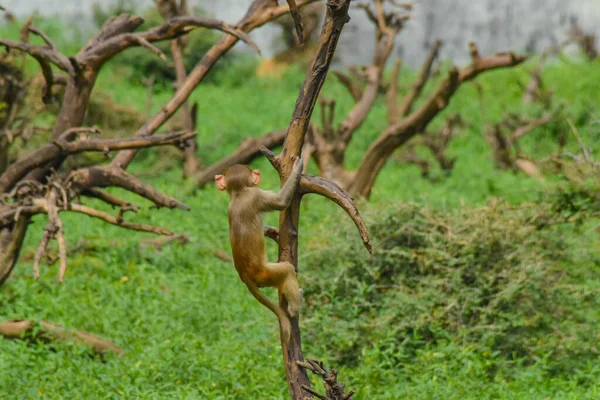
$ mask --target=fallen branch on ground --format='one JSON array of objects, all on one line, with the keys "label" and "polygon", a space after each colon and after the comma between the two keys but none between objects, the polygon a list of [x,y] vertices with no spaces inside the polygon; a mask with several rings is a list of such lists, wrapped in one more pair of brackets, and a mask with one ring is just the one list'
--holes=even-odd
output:
[{"label": "fallen branch on ground", "polygon": [[0,335],[8,339],[17,339],[30,337],[33,340],[41,340],[46,342],[57,341],[70,341],[82,344],[91,348],[96,354],[103,354],[109,351],[114,352],[122,357],[125,354],[119,346],[107,340],[87,332],[80,330],[67,330],[63,327],[43,320],[38,323],[30,320],[10,320],[0,322]]}]

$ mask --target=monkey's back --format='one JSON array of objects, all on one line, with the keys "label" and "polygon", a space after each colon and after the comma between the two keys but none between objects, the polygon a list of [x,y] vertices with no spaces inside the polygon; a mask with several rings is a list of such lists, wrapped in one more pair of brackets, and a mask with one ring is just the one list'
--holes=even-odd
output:
[{"label": "monkey's back", "polygon": [[263,230],[263,222],[262,215],[256,206],[255,197],[256,193],[253,188],[247,188],[231,199],[228,209],[230,234],[230,239],[235,267],[243,279],[243,275],[257,275],[263,270],[266,262],[266,251]]}]

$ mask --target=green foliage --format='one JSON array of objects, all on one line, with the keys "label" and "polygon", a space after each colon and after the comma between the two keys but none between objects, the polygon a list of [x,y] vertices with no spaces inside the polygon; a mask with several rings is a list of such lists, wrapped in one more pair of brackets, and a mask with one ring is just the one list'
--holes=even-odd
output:
[{"label": "green foliage", "polygon": [[[417,168],[391,160],[376,182],[371,203],[360,205],[376,243],[376,256],[368,257],[354,230],[339,209],[320,198],[308,196],[304,199],[300,231],[300,282],[306,294],[302,318],[304,352],[340,369],[340,379],[358,391],[356,398],[391,399],[596,399],[600,397],[598,350],[600,262],[597,180],[576,181],[569,171],[548,178],[543,182],[495,168],[482,132],[484,125],[500,121],[505,110],[539,115],[540,109],[520,105],[522,86],[529,80],[526,67],[507,71],[495,71],[478,79],[483,98],[472,83],[461,88],[442,117],[459,111],[469,125],[452,144],[448,155],[458,157],[454,171],[437,184],[422,179]],[[192,208],[190,212],[150,209],[150,205],[121,190],[111,192],[143,206],[137,215],[126,214],[128,220],[156,224],[191,235],[187,246],[171,244],[158,251],[139,243],[152,237],[64,213],[66,236],[71,255],[65,284],[55,284],[56,265],[44,268],[38,282],[31,277],[31,262],[46,223],[43,215],[33,219],[16,273],[0,289],[0,319],[25,318],[42,319],[99,334],[125,348],[126,358],[109,355],[102,361],[80,345],[68,343],[47,344],[0,340],[0,398],[284,399],[288,397],[274,316],[251,298],[230,263],[221,262],[211,253],[216,249],[229,250],[225,196],[211,187],[200,190],[181,180],[181,171],[158,150],[143,150],[129,170],[163,192],[176,196]],[[221,64],[209,74],[220,85],[202,84],[190,97],[198,103],[198,152],[207,166],[234,150],[243,139],[287,126],[305,71],[293,68],[279,81],[253,77],[252,62],[241,61]],[[556,102],[563,102],[586,143],[598,154],[598,118],[600,63],[561,62],[547,66],[543,77]],[[132,106],[145,113],[154,113],[173,95],[170,86],[154,88],[150,110],[145,110],[147,93],[126,61],[116,59],[104,66],[96,85],[118,104]],[[356,168],[365,149],[386,125],[384,100],[380,99],[351,144],[346,166]],[[556,132],[567,128],[560,124],[535,130],[521,145],[527,153],[542,157],[556,152]],[[354,104],[343,87],[331,78],[324,86],[324,95],[335,98],[337,123]],[[69,56],[78,46],[55,21],[43,26]],[[261,158],[252,165],[262,169],[265,189],[276,189],[279,182],[268,162]],[[1,26],[0,37],[18,38],[18,27]],[[579,153],[579,146],[568,130],[566,152]],[[105,130],[118,129],[118,121],[96,118]],[[403,73],[401,87],[412,81],[413,72]],[[491,196],[507,201],[483,206]],[[276,258],[276,247],[268,243],[269,258]],[[40,68],[31,60],[27,71],[38,73]],[[266,223],[276,224],[277,214],[266,215]],[[443,118],[437,118],[431,130],[443,126]],[[161,61],[142,48],[138,54]],[[435,79],[426,89],[429,94],[435,86]],[[312,121],[320,120],[317,108]]]},{"label": "green foliage", "polygon": [[[349,248],[346,236],[354,232],[348,227],[339,231],[340,237],[332,237],[324,250],[307,259],[307,266],[328,266],[307,272],[308,282],[305,297],[310,307],[319,308],[319,324],[326,324],[326,320],[344,321],[328,334],[330,348],[328,353],[338,362],[348,365],[355,364],[363,353],[378,349],[388,368],[398,368],[412,362],[420,350],[442,343],[457,343],[494,360],[486,370],[493,376],[502,365],[504,375],[512,374],[510,367],[542,361],[550,374],[573,373],[583,364],[597,360],[597,333],[600,329],[598,293],[578,278],[583,271],[599,269],[600,258],[592,256],[592,249],[597,246],[558,214],[552,204],[528,204],[513,206],[494,202],[487,207],[457,210],[451,213],[430,209],[420,204],[396,204],[372,216],[371,231],[374,238],[375,255],[371,258],[359,245]],[[588,255],[591,259],[583,264],[576,262],[575,252]],[[317,331],[310,339],[317,341],[321,333]],[[577,242],[580,248],[574,251]]]}]

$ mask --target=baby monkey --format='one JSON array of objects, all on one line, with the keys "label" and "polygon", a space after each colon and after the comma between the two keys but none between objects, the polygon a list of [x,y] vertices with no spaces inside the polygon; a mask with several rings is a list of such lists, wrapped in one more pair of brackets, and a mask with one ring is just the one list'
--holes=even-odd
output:
[{"label": "baby monkey", "polygon": [[258,187],[260,180],[260,172],[245,165],[235,165],[227,169],[224,174],[215,176],[216,185],[219,190],[227,190],[230,196],[230,200],[228,208],[230,239],[235,267],[241,279],[255,298],[274,313],[278,317],[285,341],[289,340],[291,333],[291,326],[289,318],[281,307],[273,302],[258,289],[262,287],[274,287],[285,296],[288,303],[288,312],[291,317],[297,316],[300,305],[300,291],[294,266],[288,262],[269,263],[267,259],[263,230],[263,222],[262,213],[277,210],[283,210],[289,206],[300,181],[303,164],[301,157],[295,162],[289,178],[278,193],[263,190]]}]

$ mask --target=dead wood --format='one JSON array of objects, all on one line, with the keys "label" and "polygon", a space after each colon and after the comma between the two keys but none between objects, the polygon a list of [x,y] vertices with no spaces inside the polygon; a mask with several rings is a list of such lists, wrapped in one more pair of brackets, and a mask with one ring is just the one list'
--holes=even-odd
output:
[{"label": "dead wood", "polygon": [[378,139],[374,141],[366,152],[357,171],[353,173],[351,183],[347,186],[347,190],[354,195],[368,198],[376,178],[383,166],[394,151],[416,135],[425,131],[429,123],[442,111],[447,107],[451,98],[462,84],[473,79],[481,73],[495,69],[515,66],[523,62],[526,58],[512,53],[498,53],[492,56],[480,57],[475,44],[471,43],[470,47],[472,59],[472,63],[468,66],[459,70],[453,67],[449,70],[447,78],[442,81],[434,92],[419,108],[396,123],[389,126],[382,132]]},{"label": "dead wood", "polygon": [[340,71],[332,71],[333,75],[334,74],[341,84],[345,86],[349,93],[351,95],[355,102],[359,101],[362,95],[362,91],[358,85],[354,82],[350,76]]},{"label": "dead wood", "polygon": [[447,157],[446,152],[452,139],[456,136],[456,128],[462,128],[466,125],[458,113],[454,116],[447,118],[444,127],[437,132],[426,131],[421,134],[417,142],[415,137],[406,147],[407,147],[399,156],[399,160],[402,162],[416,165],[421,171],[422,177],[432,181],[436,180],[431,174],[431,164],[429,160],[422,157],[417,153],[417,147],[423,147],[429,150],[435,161],[445,174],[449,174],[454,167],[456,159],[453,157]]},{"label": "dead wood", "polygon": [[303,50],[304,46],[304,28],[300,12],[296,3],[295,0],[286,0],[289,6],[291,15],[293,19],[295,28],[298,38],[299,45]]},{"label": "dead wood", "polygon": [[[298,10],[298,14],[300,18],[295,18],[295,15],[291,12],[287,15],[282,17],[275,21],[275,24],[280,26],[283,30],[282,35],[287,48],[282,54],[275,56],[275,60],[279,58],[284,54],[292,54],[297,55],[297,51],[293,48],[298,48],[302,51],[313,48],[314,40],[314,34],[317,33],[321,25],[324,14],[325,8],[324,2],[317,2]],[[300,44],[300,37],[298,33],[298,25],[297,21],[301,23],[301,27],[303,40],[303,45]]]},{"label": "dead wood", "polygon": [[[323,122],[321,129],[314,127],[308,138],[308,143],[311,147],[313,156],[321,176],[334,180],[344,187],[348,186],[352,178],[351,173],[344,169],[345,152],[354,134],[364,122],[373,107],[382,87],[387,86],[383,80],[383,71],[394,47],[397,34],[401,31],[408,16],[403,10],[395,6],[387,11],[384,10],[382,0],[374,0],[368,3],[359,3],[357,7],[363,9],[376,28],[376,44],[374,56],[370,64],[363,68],[352,68],[349,74],[335,72],[337,78],[348,90],[355,101],[354,105],[337,127],[333,126],[333,102],[327,110],[329,114],[327,118],[322,115]],[[388,86],[388,119],[395,120],[399,112],[395,96],[398,90],[397,81],[400,65],[397,63]],[[413,96],[418,94],[424,82],[419,86],[415,84]],[[404,102],[402,108],[409,108],[414,100]],[[428,71],[422,74],[424,80],[428,75]]]},{"label": "dead wood", "polygon": [[[428,137],[423,142],[433,152],[436,159],[445,170],[451,170],[454,161],[443,155],[450,139],[440,135],[426,135],[427,126],[447,105],[462,83],[473,80],[480,73],[499,68],[516,66],[524,61],[525,57],[509,53],[498,53],[492,56],[480,57],[475,43],[470,44],[472,63],[463,69],[451,68],[447,77],[418,109],[413,110],[432,74],[433,66],[441,48],[441,41],[434,42],[415,81],[409,88],[401,102],[398,102],[398,76],[400,72],[400,61],[396,62],[389,82],[383,81],[383,71],[394,47],[396,37],[409,17],[406,13],[407,5],[394,2],[385,8],[383,0],[374,0],[360,4],[356,6],[363,9],[376,28],[376,46],[372,62],[367,67],[351,69],[351,74],[337,73],[338,78],[356,102],[337,127],[333,126],[333,103],[322,101],[329,106],[322,108],[322,126],[314,128],[309,134],[307,144],[321,176],[335,181],[352,195],[368,198],[376,178],[386,161],[395,151],[416,135],[423,134]],[[386,94],[386,101],[388,125],[367,150],[358,169],[354,171],[347,170],[344,165],[346,150],[354,135],[368,116],[378,96],[383,89]],[[419,165],[424,172],[429,170],[429,163],[416,157],[413,151],[410,159]]]},{"label": "dead wood", "polygon": [[304,174],[301,180],[300,185],[301,194],[318,194],[331,200],[340,206],[348,215],[353,221],[358,230],[364,245],[371,255],[373,251],[367,229],[357,207],[356,206],[351,195],[333,181],[328,179],[308,174]]},{"label": "dead wood", "polygon": [[275,242],[275,243],[279,244],[279,231],[276,227],[268,226],[263,226],[263,230],[264,236],[269,238]]},{"label": "dead wood", "polygon": [[522,98],[522,104],[530,104],[537,100],[543,100],[543,94],[542,96],[543,86],[543,82],[541,74],[542,68],[544,63],[546,59],[546,52],[543,52],[540,56],[538,62],[531,72],[529,81],[526,86],[524,94]]},{"label": "dead wood", "polygon": [[442,41],[436,40],[430,52],[422,66],[421,70],[416,80],[411,87],[407,95],[404,96],[403,102],[398,111],[399,117],[406,117],[412,110],[414,103],[419,97],[427,81],[431,75],[432,66],[439,54],[439,51],[442,45]]},{"label": "dead wood", "polygon": [[[262,151],[280,175],[282,186],[288,178],[295,160],[300,157],[309,126],[311,116],[320,91],[325,80],[342,29],[345,23],[349,21],[348,11],[350,0],[328,0],[327,5],[327,13],[326,18],[317,47],[316,54],[308,70],[306,77],[299,94],[281,153],[277,155],[263,147]],[[297,316],[291,319],[292,327],[292,334],[289,341],[282,340],[282,349],[291,397],[296,400],[313,398],[312,393],[306,389],[311,387],[305,370],[297,361],[303,361],[299,320]],[[279,261],[287,261],[293,264],[298,272],[298,234],[300,203],[304,192],[299,191],[288,208],[280,213],[279,226]],[[334,198],[333,189],[325,184],[318,186],[318,190],[326,191],[329,198]],[[282,308],[287,309],[285,297],[280,295],[279,301]],[[302,182],[310,179],[304,176]]]},{"label": "dead wood", "polygon": [[128,149],[144,148],[170,144],[181,145],[188,139],[196,136],[195,132],[177,132],[164,135],[121,139],[86,139],[73,141],[75,135],[82,131],[93,131],[95,128],[74,128],[68,130],[55,141],[18,160],[9,167],[4,174],[0,175],[0,191],[5,191],[13,186],[30,172],[49,163],[55,159],[57,152],[63,156],[92,151],[107,153],[110,151]]},{"label": "dead wood", "polygon": [[[180,85],[173,96],[162,108],[159,112],[152,117],[136,132],[134,136],[144,136],[154,133],[166,120],[172,116],[187,99],[193,90],[204,78],[220,57],[236,44],[239,39],[232,35],[228,35],[212,47],[203,57],[192,71],[190,71],[184,84]],[[250,6],[246,14],[235,26],[244,32],[248,32],[290,11],[288,6],[277,6],[272,0],[255,0]],[[125,169],[132,160],[135,154],[135,150],[128,150],[120,153],[113,161],[113,165],[119,165]],[[298,8],[318,0],[305,0],[297,2]]]},{"label": "dead wood", "polygon": [[218,249],[214,249],[212,252],[214,256],[221,260],[225,262],[233,262],[233,257],[229,254],[222,250]]},{"label": "dead wood", "polygon": [[126,207],[131,208],[135,213],[139,210],[138,206],[134,205],[127,201],[119,198],[111,194],[96,188],[89,188],[91,189],[83,190],[80,194],[84,196],[92,198],[96,198],[105,202],[113,207],[117,207],[121,208]]},{"label": "dead wood", "polygon": [[307,358],[306,362],[298,361],[298,364],[304,368],[311,371],[314,374],[320,376],[323,381],[325,386],[326,394],[322,395],[310,387],[303,387],[304,390],[322,400],[347,400],[351,399],[355,392],[354,391],[346,392],[345,389],[344,384],[338,381],[337,372],[336,368],[329,371],[325,369],[323,362]]},{"label": "dead wood", "polygon": [[[20,41],[0,40],[0,46],[33,56],[38,62],[46,79],[46,89],[60,82],[66,84],[62,102],[48,145],[19,160],[0,176],[0,191],[3,200],[0,204],[0,285],[6,280],[16,262],[31,215],[38,213],[50,214],[46,197],[53,186],[61,193],[57,200],[57,212],[68,211],[80,212],[123,227],[161,234],[172,235],[167,229],[123,221],[123,212],[134,209],[97,189],[114,186],[131,191],[153,202],[155,206],[188,209],[181,202],[159,192],[125,171],[138,148],[153,146],[166,138],[150,138],[184,103],[192,91],[203,79],[220,57],[240,39],[257,48],[246,33],[290,11],[287,5],[278,5],[271,0],[254,0],[244,17],[234,26],[212,19],[187,16],[176,16],[167,20],[163,25],[145,31],[135,32],[143,22],[141,18],[125,14],[109,19],[74,56],[65,56],[44,32],[34,27],[31,18],[23,27]],[[157,41],[176,39],[199,27],[221,30],[227,34],[208,51],[198,64],[180,84],[172,98],[129,139],[110,141],[91,140],[67,141],[62,135],[72,129],[82,126],[97,76],[102,66],[114,56],[130,47],[142,46],[162,58],[163,54],[152,44]],[[106,151],[112,149],[120,151],[108,165],[90,167],[71,171],[63,163],[69,155],[82,151]],[[114,216],[71,201],[80,199],[80,194],[91,194],[119,208],[119,216]],[[31,45],[28,40],[31,33],[41,37],[44,45]],[[303,0],[296,3],[299,8],[317,0]],[[65,77],[56,75],[53,66],[65,73]],[[45,89],[44,96],[48,97],[50,92]],[[189,135],[181,138],[188,140],[193,137]]]},{"label": "dead wood", "polygon": [[174,234],[169,236],[161,236],[154,238],[149,238],[141,240],[140,243],[141,248],[153,248],[156,250],[161,250],[165,246],[172,243],[178,243],[182,245],[189,243],[189,236],[182,234]]},{"label": "dead wood", "polygon": [[115,344],[107,340],[87,332],[80,330],[67,330],[62,326],[42,320],[38,322],[27,320],[11,320],[0,322],[0,335],[7,339],[14,339],[28,338],[35,341],[40,340],[45,342],[60,341],[70,341],[82,344],[89,347],[96,353],[101,355],[107,352],[111,351],[121,356],[125,355],[123,350]]},{"label": "dead wood", "polygon": [[509,114],[505,115],[502,121],[486,128],[486,139],[492,150],[495,162],[498,168],[506,170],[512,170],[516,171],[520,170],[530,176],[539,176],[540,174],[532,161],[528,160],[530,157],[523,153],[518,145],[519,140],[539,127],[543,126],[555,120],[563,109],[562,105],[551,111],[539,118],[532,119],[516,114]]}]

